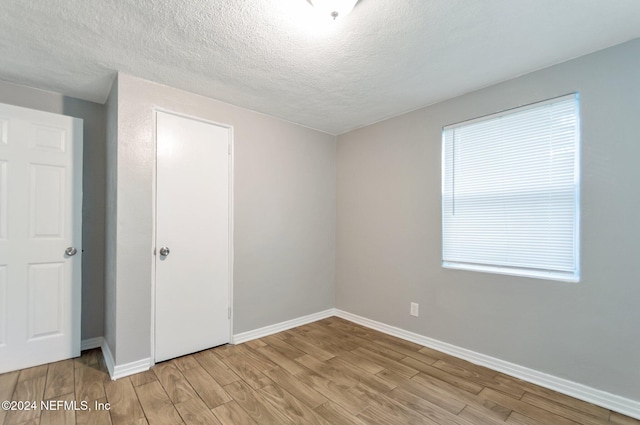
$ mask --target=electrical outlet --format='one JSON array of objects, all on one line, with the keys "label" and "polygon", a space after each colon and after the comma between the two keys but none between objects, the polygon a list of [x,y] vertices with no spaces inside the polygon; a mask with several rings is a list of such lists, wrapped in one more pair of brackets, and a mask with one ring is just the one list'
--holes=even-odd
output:
[{"label": "electrical outlet", "polygon": [[410,315],[413,316],[418,317],[419,315],[419,304],[417,303],[411,302],[410,305]]}]

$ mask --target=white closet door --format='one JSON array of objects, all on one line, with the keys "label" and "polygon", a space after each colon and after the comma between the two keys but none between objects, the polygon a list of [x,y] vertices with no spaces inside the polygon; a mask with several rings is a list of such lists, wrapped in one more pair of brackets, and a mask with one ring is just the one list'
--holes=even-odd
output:
[{"label": "white closet door", "polygon": [[162,361],[229,342],[230,330],[229,294],[230,273],[229,160],[231,133],[229,128],[166,113],[157,112],[156,256],[155,362]]},{"label": "white closet door", "polygon": [[73,357],[80,356],[82,203],[82,120],[55,114],[0,104],[0,373]]}]

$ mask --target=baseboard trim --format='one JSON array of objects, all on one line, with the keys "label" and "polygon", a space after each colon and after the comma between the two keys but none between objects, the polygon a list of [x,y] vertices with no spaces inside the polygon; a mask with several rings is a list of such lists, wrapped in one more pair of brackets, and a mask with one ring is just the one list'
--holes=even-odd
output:
[{"label": "baseboard trim", "polygon": [[103,341],[101,347],[106,367],[112,380],[116,380],[131,375],[149,370],[152,365],[151,358],[147,358],[121,365],[116,365],[112,354],[106,341]]},{"label": "baseboard trim", "polygon": [[390,335],[431,348],[491,369],[558,392],[620,413],[640,420],[640,402],[616,395],[581,384],[479,353],[447,343],[350,313],[336,308],[335,316]]},{"label": "baseboard trim", "polygon": [[112,380],[114,380],[114,366],[115,362],[112,354],[106,341],[107,340],[103,340],[101,347],[101,349],[106,367],[107,367],[109,374]]},{"label": "baseboard trim", "polygon": [[109,375],[111,375],[111,379],[114,380],[149,370],[152,366],[151,362],[151,358],[146,358],[136,361],[121,365],[115,365],[113,373]]},{"label": "baseboard trim", "polygon": [[330,317],[335,315],[335,309],[329,309],[327,310],[315,313],[305,316],[278,323],[253,330],[233,335],[232,344],[238,344],[260,338],[310,323]]},{"label": "baseboard trim", "polygon": [[93,338],[87,339],[81,341],[81,351],[97,348],[101,348],[102,344],[103,344],[104,338],[102,337],[97,337]]}]

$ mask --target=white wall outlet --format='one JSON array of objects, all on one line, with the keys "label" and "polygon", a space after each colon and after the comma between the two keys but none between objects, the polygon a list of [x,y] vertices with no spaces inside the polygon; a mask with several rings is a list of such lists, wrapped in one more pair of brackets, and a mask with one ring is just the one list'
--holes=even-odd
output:
[{"label": "white wall outlet", "polygon": [[419,304],[417,303],[411,302],[410,305],[410,315],[413,316],[418,317],[419,315]]}]

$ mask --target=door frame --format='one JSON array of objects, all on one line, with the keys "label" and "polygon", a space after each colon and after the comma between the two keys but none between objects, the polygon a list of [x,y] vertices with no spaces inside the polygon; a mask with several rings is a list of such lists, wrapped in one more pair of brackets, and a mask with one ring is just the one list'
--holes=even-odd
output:
[{"label": "door frame", "polygon": [[234,317],[233,302],[234,272],[233,268],[234,260],[234,149],[234,129],[232,125],[226,124],[160,107],[154,107],[153,112],[153,148],[154,156],[152,182],[152,240],[150,251],[152,256],[151,311],[150,366],[154,366],[156,356],[155,349],[156,327],[156,267],[158,255],[156,255],[157,219],[157,117],[160,112],[224,128],[229,130],[228,180],[229,224],[229,298],[228,302],[229,316],[229,343],[233,344],[233,325]]}]

